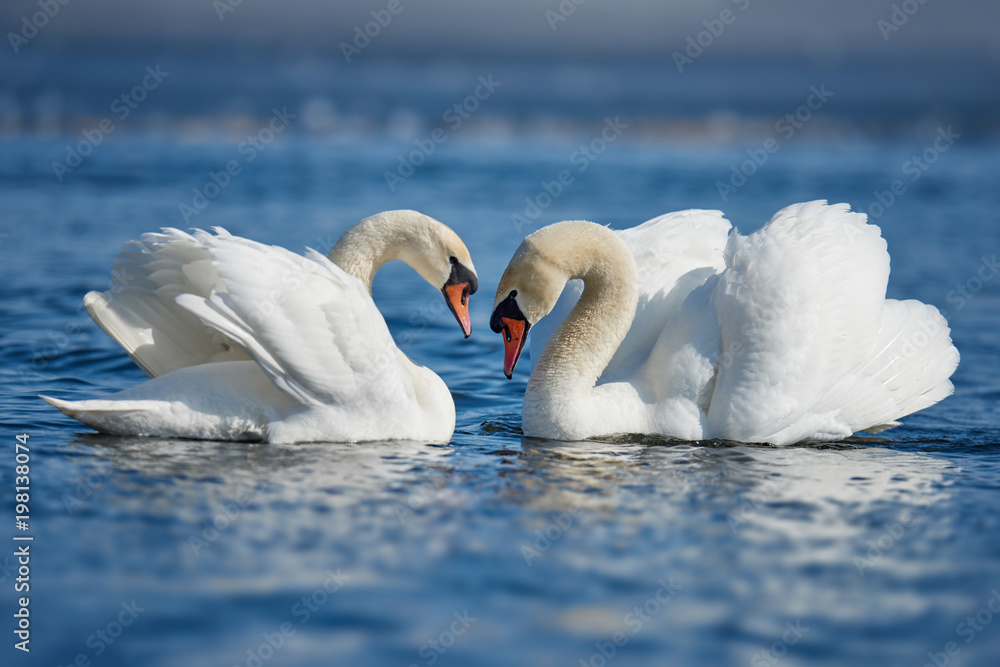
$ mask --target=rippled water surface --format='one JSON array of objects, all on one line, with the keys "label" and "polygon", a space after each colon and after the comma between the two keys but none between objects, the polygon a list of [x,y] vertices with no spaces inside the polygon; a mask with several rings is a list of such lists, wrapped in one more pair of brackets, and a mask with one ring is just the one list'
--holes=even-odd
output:
[{"label": "rippled water surface", "polygon": [[[1000,383],[997,378],[1000,289],[991,264],[1000,244],[997,145],[955,145],[878,219],[893,259],[889,296],[930,301],[946,313],[962,356],[954,396],[888,432],[832,445],[775,448],[719,442],[555,442],[521,438],[519,413],[528,369],[504,379],[500,338],[486,324],[497,278],[524,234],[510,219],[570,162],[572,147],[449,143],[390,195],[382,173],[397,164],[399,144],[315,142],[293,137],[271,146],[198,215],[184,221],[178,207],[234,154],[234,143],[184,143],[135,133],[107,143],[59,185],[50,170],[69,139],[10,141],[2,145],[2,390],[6,460],[0,460],[7,540],[13,536],[14,435],[30,433],[32,665],[199,665],[820,665],[995,665],[1000,655]],[[79,399],[131,386],[145,377],[80,308],[84,292],[107,287],[112,259],[124,241],[163,226],[226,226],[231,232],[287,247],[328,249],[344,229],[371,212],[406,207],[419,209],[453,226],[467,240],[483,287],[473,298],[473,336],[465,342],[439,294],[404,267],[388,266],[375,282],[375,297],[405,351],[443,376],[455,394],[459,424],[451,442],[267,445],[98,436],[46,406],[36,394]],[[537,224],[582,217],[623,228],[680,207],[723,208],[742,231],[751,231],[786,203],[826,197],[866,210],[921,144],[788,145],[725,203],[715,186],[745,154],[741,149],[648,147],[622,140],[589,166],[537,219]],[[10,545],[3,550],[4,651],[11,655],[14,559]]]}]

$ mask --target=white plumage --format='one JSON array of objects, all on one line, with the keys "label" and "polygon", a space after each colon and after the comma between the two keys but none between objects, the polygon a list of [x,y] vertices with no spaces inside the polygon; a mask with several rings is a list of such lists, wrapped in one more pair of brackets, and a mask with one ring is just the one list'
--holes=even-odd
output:
[{"label": "white plumage", "polygon": [[[716,211],[685,211],[668,214],[616,234],[634,259],[638,278],[638,302],[631,326],[610,360],[587,360],[588,353],[608,343],[571,339],[578,349],[550,355],[558,363],[601,364],[597,385],[587,393],[561,384],[564,373],[541,355],[525,396],[524,425],[526,434],[567,439],[624,433],[656,433],[688,439],[719,438],[750,442],[786,443],[838,439],[866,429],[878,430],[953,393],[950,377],[960,359],[944,319],[935,308],[916,301],[885,300],[890,260],[879,229],[846,205],[817,201],[787,206],[758,231],[743,237]],[[573,279],[548,318],[530,324],[532,352],[544,347],[580,297],[582,282]],[[546,247],[538,252],[555,258],[570,245],[542,235],[530,245]],[[506,274],[497,295],[498,302],[519,285]],[[607,320],[630,317],[607,304]],[[516,255],[507,272],[524,270]],[[574,271],[569,265],[559,267],[571,279]],[[576,391],[574,402],[563,399]],[[593,247],[605,242],[587,239]]]},{"label": "white plumage", "polygon": [[[167,229],[126,245],[113,270],[115,287],[107,293],[89,292],[84,301],[94,319],[153,380],[105,398],[72,402],[42,397],[66,414],[106,433],[281,442],[320,440],[345,441],[395,439],[448,441],[456,423],[453,399],[444,382],[430,370],[411,361],[396,346],[370,295],[370,277],[393,254],[405,253],[405,233],[417,233],[427,245],[442,244],[441,258],[413,259],[423,274],[443,283],[457,264],[475,276],[467,251],[455,233],[434,220],[413,212],[391,212],[365,220],[350,240],[354,247],[335,247],[339,258],[363,271],[368,283],[311,249],[302,255],[234,236],[216,227],[215,234]],[[382,248],[369,248],[382,236]]]}]

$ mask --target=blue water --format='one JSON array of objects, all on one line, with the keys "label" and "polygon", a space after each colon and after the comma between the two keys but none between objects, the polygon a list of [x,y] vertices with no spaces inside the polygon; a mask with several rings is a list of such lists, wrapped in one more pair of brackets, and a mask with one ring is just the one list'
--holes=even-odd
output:
[{"label": "blue water", "polygon": [[[4,455],[0,462],[8,546],[1,551],[5,655],[31,665],[330,665],[849,665],[995,665],[1000,655],[1000,398],[997,374],[1000,281],[989,266],[1000,247],[1000,144],[961,138],[913,181],[903,165],[934,142],[934,126],[913,141],[789,141],[723,203],[716,187],[760,140],[704,145],[649,142],[627,132],[581,172],[570,155],[600,130],[599,122],[559,141],[450,141],[392,193],[383,175],[412,144],[381,139],[327,141],[292,133],[269,145],[198,215],[185,221],[178,208],[237,152],[238,134],[209,141],[136,131],[107,141],[59,184],[50,165],[79,134],[12,138],[0,145],[3,318],[1,357]],[[663,212],[691,207],[722,208],[742,231],[751,231],[788,203],[826,197],[865,210],[898,178],[907,188],[878,219],[892,257],[889,297],[921,299],[943,309],[962,357],[954,396],[882,434],[823,446],[772,448],[717,442],[556,442],[521,438],[519,413],[527,371],[503,378],[501,340],[487,325],[496,280],[522,236],[541,224],[578,217],[626,228]],[[231,232],[298,250],[310,245],[325,252],[347,227],[373,211],[416,207],[452,226],[468,242],[483,288],[472,300],[473,336],[465,342],[437,292],[404,267],[389,266],[375,279],[375,297],[403,350],[441,375],[454,392],[459,422],[451,443],[261,445],[111,437],[94,434],[38,400],[39,392],[74,400],[138,384],[145,377],[80,308],[84,292],[108,287],[111,262],[123,242],[160,226],[226,226]],[[16,433],[31,434],[31,656],[13,651],[13,442]],[[520,229],[512,219],[564,169],[572,170],[573,183]]]}]

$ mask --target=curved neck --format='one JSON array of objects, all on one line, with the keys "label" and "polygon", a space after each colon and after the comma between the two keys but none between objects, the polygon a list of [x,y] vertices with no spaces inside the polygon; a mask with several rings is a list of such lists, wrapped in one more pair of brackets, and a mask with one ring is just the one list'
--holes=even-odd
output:
[{"label": "curved neck", "polygon": [[413,233],[411,225],[402,224],[397,216],[379,214],[365,219],[345,232],[330,251],[328,258],[346,272],[360,279],[366,286],[370,293],[374,276],[383,265],[394,259],[400,259],[402,252]]},{"label": "curved neck", "polygon": [[599,227],[598,240],[591,235],[576,235],[569,241],[562,240],[556,247],[561,256],[568,258],[564,265],[569,279],[580,278],[584,284],[584,291],[576,305],[549,341],[541,355],[529,380],[526,398],[551,400],[558,397],[578,397],[594,388],[597,380],[612,358],[626,335],[633,320],[638,299],[638,278],[632,254],[617,235],[603,227]]}]

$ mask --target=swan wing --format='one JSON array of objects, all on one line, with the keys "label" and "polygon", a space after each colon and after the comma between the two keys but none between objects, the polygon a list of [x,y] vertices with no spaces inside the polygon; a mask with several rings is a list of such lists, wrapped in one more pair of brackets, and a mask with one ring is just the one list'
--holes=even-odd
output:
[{"label": "swan wing", "polygon": [[867,223],[865,214],[851,212],[846,204],[829,205],[823,200],[789,206],[776,214],[761,230],[747,236],[732,234],[725,250],[726,269],[718,278],[712,296],[720,332],[720,351],[726,363],[719,363],[706,421],[707,435],[747,441],[789,442],[845,437],[857,431],[892,423],[896,418],[930,404],[952,392],[948,378],[959,360],[944,320],[935,308],[914,302],[885,301],[885,293],[889,272],[889,257],[878,227]]},{"label": "swan wing", "polygon": [[[239,346],[177,305],[175,298],[181,294],[191,294],[206,298],[219,285],[219,278],[203,240],[176,229],[166,228],[160,233],[146,233],[139,240],[126,243],[114,263],[112,271],[112,288],[104,292],[90,291],[84,298],[85,307],[93,320],[110,336],[123,347],[136,364],[152,378],[177,369],[209,362],[245,360],[250,358]],[[225,230],[216,227],[217,236],[230,237]]]},{"label": "swan wing", "polygon": [[384,320],[362,281],[345,272],[319,253],[308,249],[304,257],[279,247],[215,237],[202,233],[221,284],[207,298],[188,293],[177,296],[177,303],[209,327],[237,343],[259,365],[278,388],[302,404],[381,405],[405,399],[414,399],[414,386]]},{"label": "swan wing", "polygon": [[633,228],[619,231],[619,235],[629,248],[635,260],[639,277],[639,297],[635,317],[627,335],[602,376],[601,383],[631,379],[649,357],[667,322],[676,314],[691,292],[725,268],[724,252],[731,226],[720,211],[692,209],[662,215]]}]

